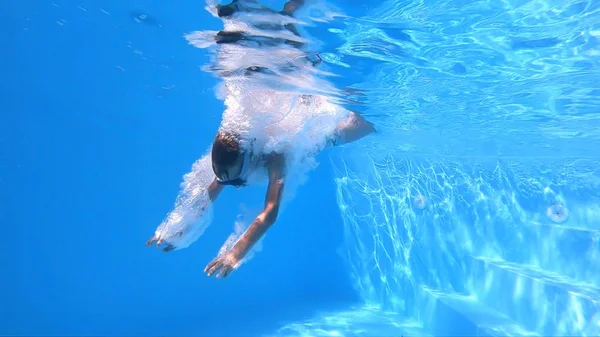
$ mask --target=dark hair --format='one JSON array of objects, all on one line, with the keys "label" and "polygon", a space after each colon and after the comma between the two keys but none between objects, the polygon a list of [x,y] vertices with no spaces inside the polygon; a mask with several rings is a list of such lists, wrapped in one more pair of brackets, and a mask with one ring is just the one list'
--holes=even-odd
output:
[{"label": "dark hair", "polygon": [[224,180],[237,178],[240,172],[243,159],[243,150],[242,152],[240,141],[238,136],[233,134],[218,133],[213,143],[211,155],[212,165],[213,170],[216,176],[221,179]]},{"label": "dark hair", "polygon": [[235,1],[230,4],[226,5],[217,5],[217,10],[219,18],[220,17],[226,17],[230,16],[235,13],[238,9],[237,5],[234,3],[238,1]]}]

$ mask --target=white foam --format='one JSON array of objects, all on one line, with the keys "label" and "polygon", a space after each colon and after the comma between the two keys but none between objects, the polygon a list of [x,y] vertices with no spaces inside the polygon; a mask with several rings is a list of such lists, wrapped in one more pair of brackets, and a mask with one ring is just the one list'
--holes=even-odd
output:
[{"label": "white foam", "polygon": [[[284,202],[281,208],[281,213],[289,200],[293,199],[297,188],[306,181],[308,173],[317,166],[316,155],[324,148],[328,136],[333,133],[340,119],[349,115],[347,110],[329,101],[327,97],[318,95],[303,95],[293,92],[279,91],[257,87],[253,89],[242,90],[234,85],[228,87],[229,91],[225,99],[227,108],[223,115],[221,130],[235,131],[245,139],[255,138],[254,149],[257,153],[266,153],[275,152],[284,153],[286,157],[286,185],[283,196]],[[185,175],[173,209],[155,231],[156,238],[181,249],[187,248],[199,238],[212,221],[213,206],[208,196],[208,188],[214,178],[210,156],[208,153],[193,164],[191,171]],[[267,182],[266,169],[257,165],[248,180],[249,185],[255,185]]]},{"label": "white foam", "polygon": [[174,246],[176,250],[186,248],[196,241],[210,224],[212,220],[213,210],[212,203],[209,198],[207,189],[215,177],[212,169],[210,156],[207,154],[194,163],[190,172],[185,175],[177,198],[173,209],[166,217],[164,221],[158,226],[155,232],[156,238]]},{"label": "white foam", "polygon": [[[248,76],[226,76],[216,90],[217,97],[224,99],[225,106],[220,131],[241,135],[242,146],[252,145],[255,155],[277,152],[286,155],[286,181],[281,212],[289,200],[293,198],[297,187],[306,181],[307,173],[317,166],[316,155],[324,146],[340,120],[348,116],[349,111],[336,104],[333,97],[340,92],[330,83],[315,75],[320,71],[306,63],[306,53],[284,44],[275,47],[250,48],[241,43],[219,45],[213,65],[215,69],[234,72],[255,66],[263,67],[275,72],[278,76],[268,76],[258,72]],[[156,231],[157,237],[179,249],[186,248],[200,237],[212,219],[212,205],[208,197],[207,189],[214,178],[209,155],[205,155],[194,164],[191,172],[185,175],[181,190],[173,209]],[[258,29],[253,25],[236,20],[224,20],[226,30],[241,30],[255,35],[299,40],[288,31],[274,32]],[[207,48],[214,44],[214,32],[192,32],[186,36],[190,44],[200,48]],[[249,184],[260,184],[266,182],[266,170],[257,165],[248,180]],[[253,15],[254,20],[265,21],[264,15]],[[238,236],[241,224],[239,221],[233,238]],[[216,3],[211,0],[206,3],[213,10]],[[281,21],[287,18],[278,16]]]},{"label": "white foam", "polygon": [[349,111],[342,107],[330,101],[328,97],[321,95],[302,95],[297,92],[270,89],[253,82],[240,80],[240,81],[225,81],[225,103],[226,107],[221,124],[221,132],[236,132],[248,144],[250,139],[254,139],[253,152],[269,153],[274,152],[285,154],[287,167],[286,187],[285,195],[289,196],[292,190],[305,181],[307,173],[317,165],[314,156],[325,146],[327,139],[334,131],[340,120],[348,116]]},{"label": "white foam", "polygon": [[[218,256],[221,256],[229,252],[252,223],[254,219],[251,212],[247,209],[241,214],[239,214],[237,219],[234,225],[234,231],[227,239],[219,251]],[[264,234],[263,237],[257,242],[244,257],[235,267],[236,268],[240,267],[242,264],[246,263],[254,257],[256,253],[261,252],[263,245],[262,243],[265,236]]]}]

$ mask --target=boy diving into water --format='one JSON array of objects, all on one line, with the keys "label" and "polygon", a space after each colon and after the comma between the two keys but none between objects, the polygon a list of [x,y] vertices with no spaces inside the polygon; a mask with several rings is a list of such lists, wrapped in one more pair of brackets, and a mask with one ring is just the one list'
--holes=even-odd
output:
[{"label": "boy diving into water", "polygon": [[[206,190],[209,202],[213,203],[227,185],[239,188],[250,185],[249,178],[257,170],[266,170],[268,181],[264,208],[248,228],[228,251],[218,256],[209,263],[204,270],[209,277],[216,273],[217,278],[226,277],[233,271],[251,249],[277,220],[285,184],[287,163],[286,151],[267,151],[259,146],[255,146],[255,142],[243,140],[239,131],[220,129],[213,142],[210,156],[214,178]],[[347,116],[338,124],[333,134],[328,137],[326,146],[337,146],[353,142],[375,132],[373,125],[355,112],[348,112]],[[219,32],[215,38],[217,43],[235,43],[246,38],[242,32]],[[228,17],[240,10],[241,5],[238,0],[234,0],[231,4],[217,7],[219,17]],[[166,244],[163,251],[168,252],[178,248],[158,235],[154,235],[147,243],[148,246]],[[286,3],[280,14],[292,16],[297,8],[304,4],[304,0],[292,0]],[[298,35],[297,31],[293,25],[288,24],[283,27]],[[257,69],[247,69],[247,73],[254,73]],[[306,95],[298,95],[304,97],[311,97]]]}]

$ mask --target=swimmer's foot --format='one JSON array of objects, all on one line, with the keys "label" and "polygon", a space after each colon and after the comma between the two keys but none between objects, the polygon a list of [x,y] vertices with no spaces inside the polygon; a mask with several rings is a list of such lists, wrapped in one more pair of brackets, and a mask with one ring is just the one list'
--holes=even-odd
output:
[{"label": "swimmer's foot", "polygon": [[218,256],[213,260],[205,267],[204,271],[209,277],[218,271],[216,278],[226,278],[237,266],[239,261],[235,255],[231,253],[227,253],[220,256]]},{"label": "swimmer's foot", "polygon": [[[156,247],[159,248],[161,248],[160,247],[164,241],[161,239],[160,239],[155,235],[146,242],[146,246],[153,246],[153,245],[156,241]],[[173,251],[176,247],[168,243],[167,242],[165,246],[162,250],[164,251],[162,252],[168,252]]]}]

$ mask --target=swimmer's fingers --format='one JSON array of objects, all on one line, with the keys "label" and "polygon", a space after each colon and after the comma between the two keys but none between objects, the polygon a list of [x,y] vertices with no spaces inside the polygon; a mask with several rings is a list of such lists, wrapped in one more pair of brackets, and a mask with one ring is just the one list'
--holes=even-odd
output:
[{"label": "swimmer's fingers", "polygon": [[156,235],[152,237],[146,242],[146,246],[151,246],[156,242],[158,241],[158,237]]},{"label": "swimmer's fingers", "polygon": [[204,271],[209,277],[213,275],[213,274],[223,266],[223,263],[219,256],[212,261],[205,267]]},{"label": "swimmer's fingers", "polygon": [[[160,238],[155,235],[146,242],[147,247],[148,246],[152,246],[155,242],[157,248],[160,248],[164,241],[164,239]],[[176,247],[173,245],[169,243],[167,243],[165,248],[163,248],[163,252],[168,252],[173,251]]]},{"label": "swimmer's fingers", "polygon": [[233,270],[234,269],[233,266],[227,264],[223,266],[220,271],[217,275],[216,278],[226,278]]},{"label": "swimmer's fingers", "polygon": [[209,277],[218,272],[216,275],[216,278],[226,278],[235,268],[237,262],[229,255],[219,256],[209,263],[204,270],[204,271]]}]

